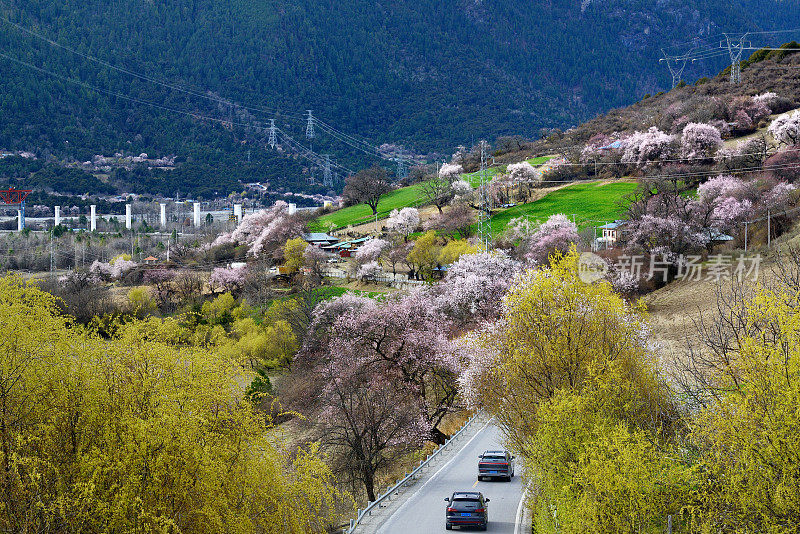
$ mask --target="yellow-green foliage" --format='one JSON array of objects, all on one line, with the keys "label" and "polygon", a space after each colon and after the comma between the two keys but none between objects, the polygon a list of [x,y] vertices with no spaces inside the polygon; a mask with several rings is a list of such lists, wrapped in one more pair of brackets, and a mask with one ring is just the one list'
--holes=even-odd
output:
[{"label": "yellow-green foliage", "polygon": [[433,270],[436,266],[441,248],[438,244],[438,239],[435,231],[431,230],[423,234],[417,238],[412,249],[409,253],[407,258],[409,262],[418,266],[419,270],[426,279],[430,280],[433,274]]},{"label": "yellow-green foliage", "polygon": [[217,324],[226,323],[233,319],[233,312],[237,305],[235,298],[229,293],[223,293],[215,298],[213,301],[207,301],[202,304],[202,314],[205,320],[213,324]]},{"label": "yellow-green foliage", "polygon": [[303,265],[303,254],[308,244],[303,239],[298,237],[286,241],[284,248],[284,265],[288,273],[296,273]]},{"label": "yellow-green foliage", "polygon": [[237,303],[230,293],[224,293],[203,304],[199,314],[188,313],[177,317],[160,319],[154,317],[128,324],[118,324],[115,328],[135,335],[143,339],[181,346],[190,346],[213,349],[242,365],[247,364],[251,369],[288,367],[299,346],[298,337],[285,319],[297,310],[297,302],[291,299],[273,302],[262,320],[257,320],[260,316],[245,302]]},{"label": "yellow-green foliage", "polygon": [[476,376],[477,383],[473,390],[478,396],[478,402],[492,410],[498,419],[512,428],[534,429],[538,404],[553,396],[561,389],[580,390],[592,371],[603,368],[614,361],[619,373],[626,373],[631,380],[640,381],[650,357],[645,347],[644,313],[642,309],[631,308],[605,283],[586,285],[577,276],[577,255],[574,249],[568,255],[554,257],[550,269],[528,271],[510,288],[504,299],[505,309],[500,327],[472,337],[470,341],[478,350],[493,353],[495,363]]},{"label": "yellow-green foliage", "polygon": [[289,365],[293,356],[299,347],[296,337],[288,323],[282,320],[277,321],[271,325],[257,325],[250,317],[235,321],[233,328],[234,335],[221,344],[220,350],[231,357],[243,361],[248,361],[253,368],[261,366],[272,368],[280,367]]},{"label": "yellow-green foliage", "polygon": [[157,308],[156,303],[148,287],[134,287],[128,291],[127,298],[129,311],[134,315],[142,317],[154,312]]},{"label": "yellow-green foliage", "polygon": [[462,255],[469,254],[473,254],[477,252],[477,247],[465,240],[454,240],[446,244],[439,253],[438,262],[442,265],[450,265],[459,259]]},{"label": "yellow-green foliage", "polygon": [[109,261],[109,264],[114,265],[116,261],[121,259],[122,260],[129,261],[133,260],[130,254],[124,254],[124,253],[116,256]]},{"label": "yellow-green foliage", "polygon": [[574,248],[566,255],[552,257],[550,269],[525,272],[507,293],[502,321],[495,327],[468,339],[482,364],[471,380],[469,392],[506,427],[508,443],[521,454],[525,470],[538,487],[532,503],[537,532],[620,532],[659,531],[668,513],[678,513],[689,500],[694,471],[670,443],[669,415],[674,415],[666,388],[657,380],[650,363],[644,310],[627,305],[605,282],[587,285],[577,277],[577,255]]},{"label": "yellow-green foliage", "polygon": [[15,278],[0,278],[0,396],[2,407],[0,414],[0,529],[16,532],[84,532],[287,533],[325,532],[327,526],[342,521],[332,510],[341,496],[334,490],[332,475],[313,446],[294,457],[275,439],[264,418],[242,396],[237,363],[221,354],[164,343],[158,338],[174,339],[174,323],[149,322],[120,329],[119,336],[108,341],[92,336],[60,315],[53,297]]},{"label": "yellow-green foliage", "polygon": [[659,395],[654,378],[649,388],[636,387],[612,366],[600,374],[593,374],[579,391],[560,390],[554,397],[541,404],[536,427],[524,449],[526,471],[532,473],[539,489],[533,500],[538,532],[604,533],[609,532],[662,532],[667,514],[678,516],[683,507],[693,503],[692,489],[698,478],[696,470],[667,439],[663,439],[646,424],[647,414],[655,412],[650,394]]},{"label": "yellow-green foliage", "polygon": [[709,487],[703,494],[703,516],[710,532],[795,532],[800,522],[800,313],[796,306],[796,293],[784,294],[762,290],[747,306],[749,325],[753,332],[757,324],[762,326],[763,335],[743,338],[740,353],[728,368],[718,369],[718,380],[729,392],[702,412],[693,423],[693,437],[703,451],[703,466],[708,472]]}]

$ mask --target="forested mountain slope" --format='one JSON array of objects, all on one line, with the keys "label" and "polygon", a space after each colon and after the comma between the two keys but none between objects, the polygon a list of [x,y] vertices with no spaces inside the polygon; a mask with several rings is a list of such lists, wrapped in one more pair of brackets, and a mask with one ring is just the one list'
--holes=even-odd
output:
[{"label": "forested mountain slope", "polygon": [[[269,170],[253,179],[288,180],[302,172],[297,161],[265,150],[266,134],[257,128],[277,116],[279,128],[304,141],[303,110],[312,108],[317,116],[344,131],[369,138],[375,143],[394,142],[422,151],[449,151],[453,145],[504,134],[537,135],[540,128],[570,125],[615,106],[624,105],[668,85],[668,72],[658,61],[659,48],[721,31],[800,27],[800,2],[767,0],[664,0],[657,3],[641,0],[536,0],[528,3],[505,0],[429,0],[378,2],[355,0],[259,0],[104,1],[100,0],[4,0],[0,5],[2,16],[57,43],[136,73],[212,97],[208,100],[116,70],[0,22],[0,147],[84,161],[95,154],[129,153],[176,154],[180,159],[221,169],[247,161],[261,161]],[[336,161],[353,168],[368,162],[365,156],[318,133],[313,150],[333,153]],[[686,78],[718,70],[724,63],[693,65]],[[215,98],[251,107],[220,104]]]}]

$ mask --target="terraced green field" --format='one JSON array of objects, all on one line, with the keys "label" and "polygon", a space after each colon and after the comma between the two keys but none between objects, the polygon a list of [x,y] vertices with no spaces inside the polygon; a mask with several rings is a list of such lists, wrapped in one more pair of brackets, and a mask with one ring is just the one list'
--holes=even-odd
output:
[{"label": "terraced green field", "polygon": [[[366,223],[374,220],[371,209],[363,204],[358,204],[322,216],[309,223],[309,230],[314,231],[327,231],[332,223],[337,228]],[[423,200],[420,183],[410,186],[398,189],[382,197],[378,206],[378,219],[386,218],[393,209],[419,205]],[[476,172],[462,175],[464,179],[475,187],[479,186],[480,178],[480,173]],[[553,157],[551,156],[543,156],[527,160],[534,165],[541,165]],[[488,176],[493,177],[503,168],[497,167],[487,169]]]},{"label": "terraced green field", "polygon": [[543,222],[550,216],[557,213],[562,213],[575,220],[580,229],[603,224],[619,218],[625,211],[625,198],[636,189],[637,185],[633,182],[587,182],[568,186],[550,193],[538,201],[513,207],[499,212],[491,218],[492,231],[496,235],[505,230],[512,218],[527,217],[533,222]]}]

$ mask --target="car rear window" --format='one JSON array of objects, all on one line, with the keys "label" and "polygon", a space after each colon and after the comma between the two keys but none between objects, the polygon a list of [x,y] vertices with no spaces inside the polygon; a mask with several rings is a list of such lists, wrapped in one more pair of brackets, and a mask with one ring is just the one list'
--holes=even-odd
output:
[{"label": "car rear window", "polygon": [[484,455],[482,459],[484,461],[504,461],[506,460],[505,456],[488,455]]},{"label": "car rear window", "polygon": [[477,499],[467,499],[459,498],[452,501],[450,507],[460,511],[474,510],[480,507],[480,501]]}]

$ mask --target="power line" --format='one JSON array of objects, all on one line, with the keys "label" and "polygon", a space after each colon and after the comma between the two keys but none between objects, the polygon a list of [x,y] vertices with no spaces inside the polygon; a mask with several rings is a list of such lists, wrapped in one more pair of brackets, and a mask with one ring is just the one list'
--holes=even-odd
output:
[{"label": "power line", "polygon": [[[43,35],[12,21],[6,17],[0,15],[0,20],[10,25],[19,30],[45,42],[55,47],[62,49],[108,68],[112,69],[148,82],[152,83],[193,96],[209,100],[219,104],[231,105],[230,101],[211,95],[198,92],[163,81],[134,71],[127,68],[118,66],[75,49],[69,46],[59,43]],[[283,112],[276,108],[269,108],[250,106],[240,104],[236,104],[236,106],[246,110],[268,114],[278,114],[290,118],[304,118],[296,114]],[[8,7],[0,0],[0,6]]]},{"label": "power line", "polygon": [[[374,145],[343,132],[313,117],[311,110],[306,111],[307,115],[284,112],[276,108],[251,106],[241,104],[212,95],[199,92],[164,81],[106,61],[80,51],[67,45],[55,41],[42,34],[25,27],[1,15],[0,20],[29,35],[45,42],[52,46],[66,51],[102,66],[157,85],[192,96],[230,107],[232,112],[237,108],[264,114],[277,114],[281,117],[306,121],[306,138],[311,139],[316,137],[315,126],[318,126],[331,136],[353,148],[374,156],[386,159]],[[259,131],[263,130],[258,122],[254,121],[256,125],[236,123],[232,117],[228,120],[215,119],[195,113],[185,112],[117,92],[99,88],[82,81],[78,82],[73,80],[72,83],[77,83],[90,89],[136,102],[154,106],[164,110],[173,111],[223,123],[251,127]],[[21,60],[16,60],[7,55],[2,55],[8,59],[68,81],[68,78],[35,66]],[[270,126],[270,146],[274,148],[276,140],[273,136],[274,130]],[[5,7],[1,0],[0,5]],[[270,118],[271,123],[275,120]]]},{"label": "power line", "polygon": [[[0,56],[14,63],[72,84],[101,93],[117,97],[136,103],[150,106],[155,108],[201,120],[250,128],[251,124],[234,122],[174,108],[114,91],[101,88],[80,80],[64,76],[0,52]],[[279,132],[286,143],[296,147],[301,156],[317,164],[323,159],[319,155],[297,142],[287,134],[275,126],[272,121],[270,130],[274,129],[275,135]],[[341,169],[347,173],[352,174],[352,170],[332,162],[332,165]]]}]

